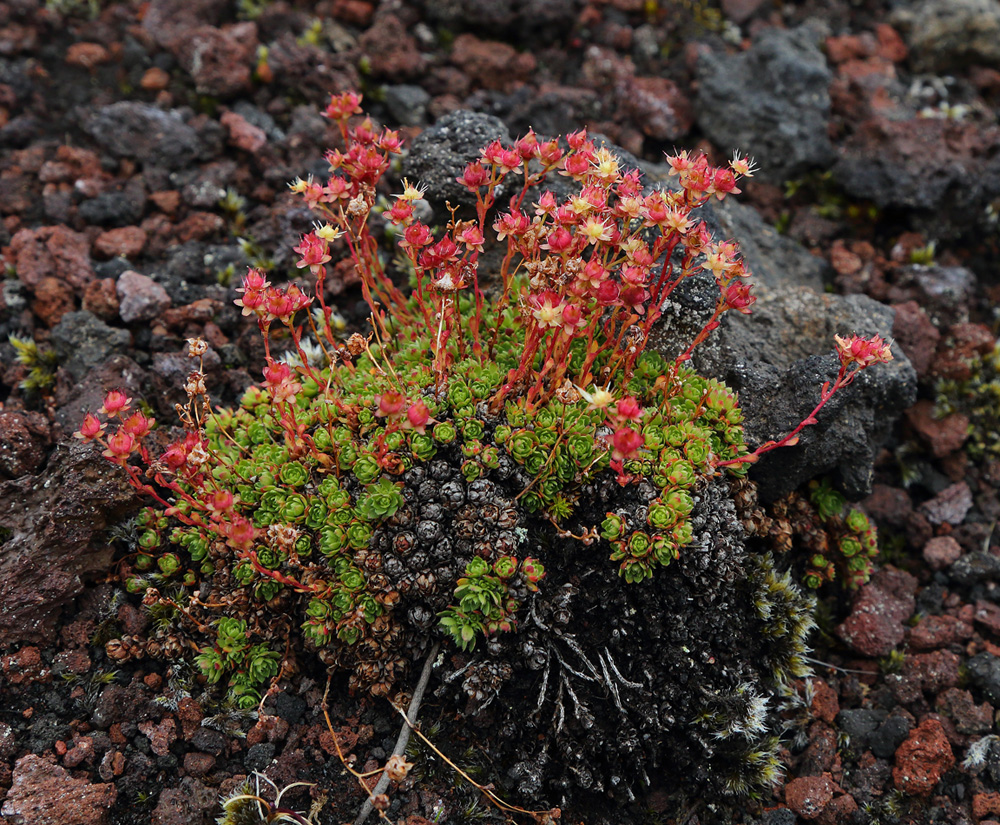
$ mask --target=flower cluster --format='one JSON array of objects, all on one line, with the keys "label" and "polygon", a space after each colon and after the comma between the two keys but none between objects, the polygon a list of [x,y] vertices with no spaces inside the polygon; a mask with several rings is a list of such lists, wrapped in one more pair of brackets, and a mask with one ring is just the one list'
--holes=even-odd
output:
[{"label": "flower cluster", "polygon": [[[745,265],[733,243],[714,239],[697,209],[732,192],[753,167],[744,157],[717,169],[701,154],[669,157],[678,188],[652,190],[582,131],[557,142],[530,133],[509,146],[491,142],[458,179],[475,197],[474,216],[451,218],[439,233],[417,218],[422,190],[408,183],[383,214],[397,238],[401,272],[388,270],[369,220],[400,137],[357,116],[361,99],[351,93],[335,96],[325,113],[340,126],[344,146],[327,154],[331,176],[324,182],[296,180],[291,186],[324,220],[297,245],[298,268],[312,286],[275,287],[256,269],[246,274],[237,303],[245,316],[256,318],[266,346],[262,384],[247,391],[238,409],[210,411],[200,366],[186,381],[189,404],[179,410],[186,433],[153,461],[141,443],[152,424],[120,391],[108,394],[100,418],[88,414],[78,436],[104,444],[106,457],[123,467],[133,485],[159,502],[140,518],[139,554],[125,566],[130,590],[167,593],[156,601],[175,623],[217,628],[197,660],[208,681],[226,676],[238,702],[251,703],[276,673],[277,650],[293,651],[299,638],[328,662],[352,668],[354,685],[387,694],[431,633],[445,633],[466,649],[478,635],[513,629],[549,561],[536,546],[567,540],[603,546],[625,580],[638,583],[677,557],[691,540],[692,495],[703,479],[718,473],[743,476],[759,454],[794,439],[832,395],[866,367],[890,357],[881,339],[837,341],[842,367],[811,416],[786,438],[750,452],[743,441],[742,417],[735,395],[719,382],[699,377],[686,363],[727,311],[748,312],[753,301]],[[669,362],[646,345],[667,299],[683,280],[708,272],[718,292],[712,317],[679,356]],[[323,293],[328,264],[344,253],[354,262],[371,315],[371,332],[343,340]],[[642,518],[616,511],[594,524],[595,492],[603,480],[619,485],[646,484],[654,491]],[[565,199],[539,190],[547,175],[565,176],[576,184]],[[483,250],[495,240],[503,253],[497,271],[481,271]],[[547,539],[530,543],[541,560],[523,555],[528,534]],[[278,339],[291,344],[283,359],[271,352]],[[195,339],[188,354],[200,360],[207,347]]]}]

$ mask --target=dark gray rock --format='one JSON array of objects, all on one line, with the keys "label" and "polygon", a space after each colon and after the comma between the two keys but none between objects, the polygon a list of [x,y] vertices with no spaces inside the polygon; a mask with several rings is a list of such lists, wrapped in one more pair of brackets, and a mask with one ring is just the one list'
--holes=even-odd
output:
[{"label": "dark gray rock", "polygon": [[982,691],[988,701],[995,707],[1000,707],[1000,659],[989,652],[983,652],[969,659],[966,664],[967,670],[973,684]]},{"label": "dark gray rock", "polygon": [[[748,444],[754,447],[768,440],[778,440],[798,425],[816,406],[823,383],[835,379],[839,363],[833,351],[833,336],[850,334],[891,336],[895,311],[861,295],[842,297],[816,293],[804,287],[794,288],[779,284],[759,287],[751,315],[727,314],[707,345],[695,354],[696,367],[727,382],[740,396]],[[836,472],[845,495],[856,500],[870,493],[874,456],[888,434],[896,417],[916,400],[916,373],[901,349],[893,347],[894,361],[867,369],[850,386],[834,395],[817,417],[818,423],[803,429],[798,445],[768,452],[751,470],[765,500],[777,499],[818,475]]]},{"label": "dark gray rock", "polygon": [[118,227],[138,224],[142,219],[147,202],[146,193],[139,178],[135,178],[119,191],[106,192],[84,201],[78,207],[79,216],[88,223],[106,227]]},{"label": "dark gray rock", "polygon": [[817,44],[818,36],[807,26],[792,30],[766,28],[747,51],[734,55],[707,53],[700,56],[697,69],[699,85],[696,110],[698,123],[713,142],[728,151],[738,149],[754,157],[760,165],[760,178],[779,183],[813,168],[827,165],[835,157],[827,134],[830,106],[828,88],[832,75]]},{"label": "dark gray rock", "polygon": [[275,744],[268,742],[259,743],[250,747],[244,760],[244,766],[249,770],[263,772],[270,764],[275,752]]},{"label": "dark gray rock", "polygon": [[876,757],[889,760],[893,758],[897,749],[907,737],[913,728],[913,722],[901,713],[893,712],[878,728],[872,736],[870,742],[872,752]]},{"label": "dark gray rock", "polygon": [[27,476],[0,485],[0,561],[0,635],[6,643],[54,641],[55,623],[63,608],[82,591],[84,578],[107,572],[113,553],[111,547],[97,540],[97,536],[135,509],[137,502],[133,489],[124,483],[122,470],[102,458],[98,446],[68,439],[71,443],[58,446],[43,474]]},{"label": "dark gray rock", "polygon": [[193,161],[201,152],[202,148],[197,132],[174,113],[164,111],[152,105],[131,101],[123,101],[83,113],[82,126],[102,148],[119,157],[125,157],[170,168],[182,167]]},{"label": "dark gray rock", "polygon": [[922,2],[903,4],[891,17],[892,23],[903,31],[910,53],[909,58],[914,70],[929,72],[943,72],[975,65],[1000,67],[1000,3],[995,0],[923,0]]},{"label": "dark gray rock", "polygon": [[948,568],[947,574],[951,582],[963,586],[967,586],[986,581],[1000,581],[1000,558],[985,551],[976,551],[961,557]]},{"label": "dark gray rock", "polygon": [[480,156],[480,150],[490,142],[497,139],[506,144],[511,144],[511,137],[504,123],[497,118],[460,109],[445,116],[423,132],[413,141],[409,153],[403,162],[402,174],[412,181],[419,181],[426,189],[425,197],[434,204],[449,201],[454,205],[473,205],[476,199],[456,180],[464,171],[466,165]]},{"label": "dark gray rock", "polygon": [[60,366],[66,369],[75,380],[79,381],[92,368],[100,364],[115,354],[124,354],[131,342],[131,334],[126,330],[110,327],[89,311],[83,310],[65,314],[52,332],[52,343],[60,359]]},{"label": "dark gray rock", "polygon": [[837,727],[850,737],[850,747],[853,752],[860,755],[871,746],[872,737],[886,719],[887,715],[886,711],[860,708],[856,709],[847,709],[840,712],[836,718]]},{"label": "dark gray rock", "polygon": [[408,84],[388,85],[385,90],[385,104],[391,116],[402,125],[412,126],[424,123],[427,112],[427,106],[430,101],[430,96],[422,87]]}]

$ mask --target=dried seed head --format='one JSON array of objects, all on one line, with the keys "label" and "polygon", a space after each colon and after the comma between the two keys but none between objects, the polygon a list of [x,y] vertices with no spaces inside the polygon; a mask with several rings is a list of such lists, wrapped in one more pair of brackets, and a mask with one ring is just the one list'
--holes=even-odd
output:
[{"label": "dried seed head", "polygon": [[367,348],[367,341],[363,336],[357,333],[353,333],[347,340],[346,345],[348,351],[353,358],[363,353]]},{"label": "dried seed head", "polygon": [[391,755],[387,762],[385,770],[390,779],[395,782],[400,782],[405,778],[410,770],[414,767],[413,763],[408,763],[403,755]]},{"label": "dried seed head", "polygon": [[198,338],[187,338],[188,350],[188,356],[192,358],[202,356],[208,349],[208,344],[204,339]]}]

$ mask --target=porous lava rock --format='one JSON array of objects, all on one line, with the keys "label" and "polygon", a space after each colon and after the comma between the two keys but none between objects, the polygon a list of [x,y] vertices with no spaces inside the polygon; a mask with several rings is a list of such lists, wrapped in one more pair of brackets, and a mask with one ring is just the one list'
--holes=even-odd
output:
[{"label": "porous lava rock", "polygon": [[[488,740],[490,752],[504,764],[512,791],[537,804],[584,798],[594,800],[594,823],[615,821],[613,813],[600,811],[612,799],[627,804],[650,787],[671,792],[701,788],[738,796],[773,779],[777,741],[768,734],[769,697],[778,683],[802,671],[803,638],[812,625],[811,603],[787,577],[776,573],[770,558],[749,553],[731,494],[724,481],[705,481],[695,496],[694,540],[674,563],[641,585],[630,585],[615,575],[602,542],[590,548],[557,537],[529,520],[529,540],[548,571],[541,594],[532,598],[516,633],[498,635],[471,655],[452,655],[442,669],[440,694],[457,698],[469,722]],[[589,506],[581,509],[583,518],[607,510],[643,522],[652,487],[622,488],[610,480],[589,490]]]},{"label": "porous lava rock", "polygon": [[106,528],[121,521],[137,501],[131,488],[124,484],[120,471],[101,457],[97,448],[77,442],[58,446],[44,474],[27,476],[0,484],[0,601],[0,635],[6,643],[51,641],[59,609],[82,591],[84,578],[106,571],[112,559],[112,549],[93,540]]}]

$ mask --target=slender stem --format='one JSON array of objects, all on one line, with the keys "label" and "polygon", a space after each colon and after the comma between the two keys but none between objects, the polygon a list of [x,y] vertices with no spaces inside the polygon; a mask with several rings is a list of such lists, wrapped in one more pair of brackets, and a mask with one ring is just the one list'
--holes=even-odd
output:
[{"label": "slender stem", "polygon": [[[409,741],[411,729],[415,725],[417,716],[431,673],[440,645],[435,642],[425,662],[421,674],[405,716],[404,721],[391,756],[402,756]],[[355,820],[353,825],[362,825],[368,817],[373,809],[372,798],[382,793],[388,788],[390,780],[386,769],[365,802]]]}]

